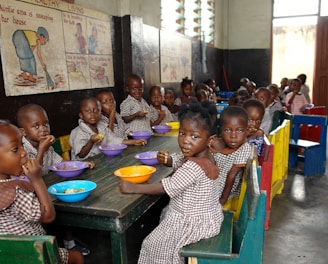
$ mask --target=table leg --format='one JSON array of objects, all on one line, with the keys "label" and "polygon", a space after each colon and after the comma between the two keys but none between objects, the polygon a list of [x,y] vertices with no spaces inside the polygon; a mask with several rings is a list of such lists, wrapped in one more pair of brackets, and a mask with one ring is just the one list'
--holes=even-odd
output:
[{"label": "table leg", "polygon": [[124,233],[118,233],[112,230],[111,235],[112,255],[112,257],[113,263],[118,264],[126,264],[128,263],[127,256],[126,237],[125,231]]}]

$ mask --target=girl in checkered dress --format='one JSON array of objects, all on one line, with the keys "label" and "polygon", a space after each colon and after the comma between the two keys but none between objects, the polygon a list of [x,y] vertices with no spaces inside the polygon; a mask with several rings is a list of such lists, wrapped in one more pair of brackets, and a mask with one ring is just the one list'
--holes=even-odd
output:
[{"label": "girl in checkered dress", "polygon": [[223,218],[222,208],[219,202],[219,178],[218,180],[219,171],[214,159],[209,149],[209,143],[216,131],[216,107],[205,103],[192,103],[189,105],[182,105],[179,114],[180,126],[178,138],[178,143],[184,156],[184,160],[181,166],[176,170],[172,176],[164,179],[160,182],[149,184],[135,184],[121,180],[120,187],[121,192],[126,193],[161,194],[167,193],[170,197],[170,201],[167,207],[162,212],[160,224],[147,236],[143,242],[138,262],[140,264],[153,264],[157,263],[166,264],[184,263],[184,258],[179,255],[179,249],[188,244],[217,235],[220,231],[221,225]]},{"label": "girl in checkered dress", "polygon": [[[6,121],[0,120],[0,234],[29,235],[46,235],[41,223],[51,223],[55,218],[55,211],[41,174],[41,167],[36,159],[27,159],[27,154],[23,147],[22,140],[22,136],[18,128]],[[59,253],[62,263],[75,263],[80,264],[84,263],[83,256],[77,251],[60,248]],[[12,176],[19,176],[24,174],[29,178],[29,182],[20,180],[13,179]]]}]

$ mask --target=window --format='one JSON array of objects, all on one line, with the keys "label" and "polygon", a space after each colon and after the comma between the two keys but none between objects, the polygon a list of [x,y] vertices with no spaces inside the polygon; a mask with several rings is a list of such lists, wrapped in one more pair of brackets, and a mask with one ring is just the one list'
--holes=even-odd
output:
[{"label": "window", "polygon": [[161,0],[161,14],[162,28],[169,30],[178,32],[194,38],[201,39],[210,44],[214,44],[215,10],[215,0]]}]

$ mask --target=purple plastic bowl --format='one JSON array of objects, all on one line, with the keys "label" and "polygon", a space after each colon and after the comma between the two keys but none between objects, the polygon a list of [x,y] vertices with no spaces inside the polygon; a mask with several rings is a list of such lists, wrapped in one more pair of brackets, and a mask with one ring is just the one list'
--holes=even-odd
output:
[{"label": "purple plastic bowl", "polygon": [[133,139],[143,139],[147,140],[151,138],[150,137],[154,134],[152,132],[148,131],[138,131],[134,132],[131,132],[130,135],[131,135]]},{"label": "purple plastic bowl", "polygon": [[51,165],[49,169],[52,171],[54,171],[57,175],[61,177],[68,178],[75,177],[79,175],[83,172],[85,168],[88,168],[88,164],[86,162],[78,161],[62,161],[62,162],[55,164]]},{"label": "purple plastic bowl", "polygon": [[139,159],[142,164],[149,165],[153,165],[158,164],[157,155],[158,151],[150,151],[146,152],[143,152],[136,155],[135,156],[136,159]]},{"label": "purple plastic bowl", "polygon": [[123,144],[103,144],[99,146],[99,148],[102,152],[104,154],[110,156],[114,156],[120,154],[126,147],[127,149],[127,145]]},{"label": "purple plastic bowl", "polygon": [[158,126],[153,126],[152,128],[155,132],[160,134],[164,134],[170,131],[171,131],[172,127],[167,125],[156,125]]}]

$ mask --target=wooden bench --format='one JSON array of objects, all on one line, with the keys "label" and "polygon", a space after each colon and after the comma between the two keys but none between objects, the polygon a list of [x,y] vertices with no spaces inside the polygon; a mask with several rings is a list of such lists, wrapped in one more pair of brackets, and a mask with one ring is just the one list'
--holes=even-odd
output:
[{"label": "wooden bench", "polygon": [[242,207],[238,221],[232,221],[231,213],[225,212],[225,218],[222,225],[221,233],[213,238],[202,240],[196,243],[185,246],[180,251],[181,256],[188,257],[188,264],[231,263],[251,263],[253,264],[262,263],[264,232],[265,206],[266,195],[264,191],[260,191],[259,186],[256,159],[252,159],[247,167],[246,181],[247,183],[246,194],[244,197]]},{"label": "wooden bench", "polygon": [[60,260],[58,252],[58,248],[56,240],[54,236],[29,236],[7,235],[0,235],[0,263],[6,264],[7,263],[32,264],[36,264],[40,263],[45,264],[56,264],[60,263]]},{"label": "wooden bench", "polygon": [[[292,135],[290,139],[289,146],[289,159],[288,163],[290,168],[297,167],[299,161],[304,161],[304,176],[308,177],[313,176],[317,176],[321,175],[325,173],[325,169],[327,140],[327,116],[307,115],[293,115],[293,122]],[[307,125],[320,126],[320,141],[318,142],[307,140],[300,139],[300,130],[303,125]]]}]

